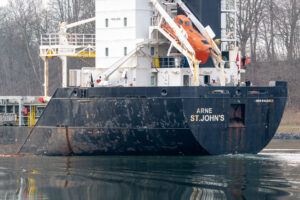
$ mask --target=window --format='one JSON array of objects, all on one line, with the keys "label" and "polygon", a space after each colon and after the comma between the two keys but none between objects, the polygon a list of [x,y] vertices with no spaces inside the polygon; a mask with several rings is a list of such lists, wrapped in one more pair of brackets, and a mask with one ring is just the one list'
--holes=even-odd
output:
[{"label": "window", "polygon": [[225,68],[230,68],[229,57],[229,52],[227,51],[222,51],[222,58],[225,63],[225,67],[224,65]]},{"label": "window", "polygon": [[183,23],[183,22],[180,18],[179,23],[181,26]]},{"label": "window", "polygon": [[205,40],[202,40],[202,43],[208,45],[210,44]]},{"label": "window", "polygon": [[152,86],[156,85],[156,83],[155,76],[151,76],[151,84]]},{"label": "window", "polygon": [[127,18],[125,16],[124,21],[124,26],[127,27]]},{"label": "window", "polygon": [[105,54],[107,58],[109,55],[109,48],[105,48]]},{"label": "window", "polygon": [[210,85],[210,76],[209,75],[205,75],[204,78],[204,84],[208,85],[209,83]]},{"label": "window", "polygon": [[124,56],[128,55],[127,54],[127,47],[124,47]]},{"label": "window", "polygon": [[153,48],[152,46],[150,52],[151,50],[151,56],[154,56],[155,52],[154,46]]},{"label": "window", "polygon": [[185,26],[190,26],[191,25],[189,21],[187,21],[186,23],[185,21]]},{"label": "window", "polygon": [[108,27],[109,25],[109,19],[106,18],[105,21],[105,27]]}]

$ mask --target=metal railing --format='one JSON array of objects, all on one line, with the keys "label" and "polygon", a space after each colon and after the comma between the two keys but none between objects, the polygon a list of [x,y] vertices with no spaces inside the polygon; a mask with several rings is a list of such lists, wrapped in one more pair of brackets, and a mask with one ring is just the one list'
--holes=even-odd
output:
[{"label": "metal railing", "polygon": [[45,34],[41,35],[41,46],[53,46],[64,45],[81,46],[85,46],[83,47],[90,46],[96,46],[96,35],[94,34],[60,34],[55,33],[51,34]]},{"label": "metal railing", "polygon": [[[47,105],[39,104],[24,105],[20,108],[19,104],[12,104],[8,105],[0,105],[0,126],[27,126],[31,127],[35,125],[36,121],[37,122],[46,106]],[[27,111],[27,113],[24,112],[25,108]]]}]

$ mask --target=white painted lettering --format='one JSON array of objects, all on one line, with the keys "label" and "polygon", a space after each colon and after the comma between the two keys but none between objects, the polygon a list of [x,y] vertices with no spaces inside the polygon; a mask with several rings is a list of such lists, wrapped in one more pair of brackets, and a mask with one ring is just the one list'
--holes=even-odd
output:
[{"label": "white painted lettering", "polygon": [[225,120],[225,115],[217,115],[213,114],[213,108],[197,108],[196,113],[198,115],[191,115],[190,117],[190,121],[193,122],[224,122]]},{"label": "white painted lettering", "polygon": [[193,122],[195,121],[195,116],[193,115],[191,115],[191,117],[190,121]]},{"label": "white painted lettering", "polygon": [[220,117],[221,119],[219,120],[223,122],[224,120],[225,122],[225,117],[226,116],[222,115]]}]

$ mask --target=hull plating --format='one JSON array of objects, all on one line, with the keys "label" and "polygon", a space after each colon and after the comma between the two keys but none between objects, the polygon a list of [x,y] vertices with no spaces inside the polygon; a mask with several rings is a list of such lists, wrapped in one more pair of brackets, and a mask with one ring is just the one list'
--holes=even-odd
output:
[{"label": "hull plating", "polygon": [[279,125],[283,113],[287,95],[287,84],[281,82],[275,87],[175,87],[161,88],[157,87],[135,88],[76,88],[58,89],[47,106],[35,127],[0,127],[0,153],[5,154],[67,155],[196,155],[250,153],[256,153],[260,151],[267,145],[274,135]]}]

